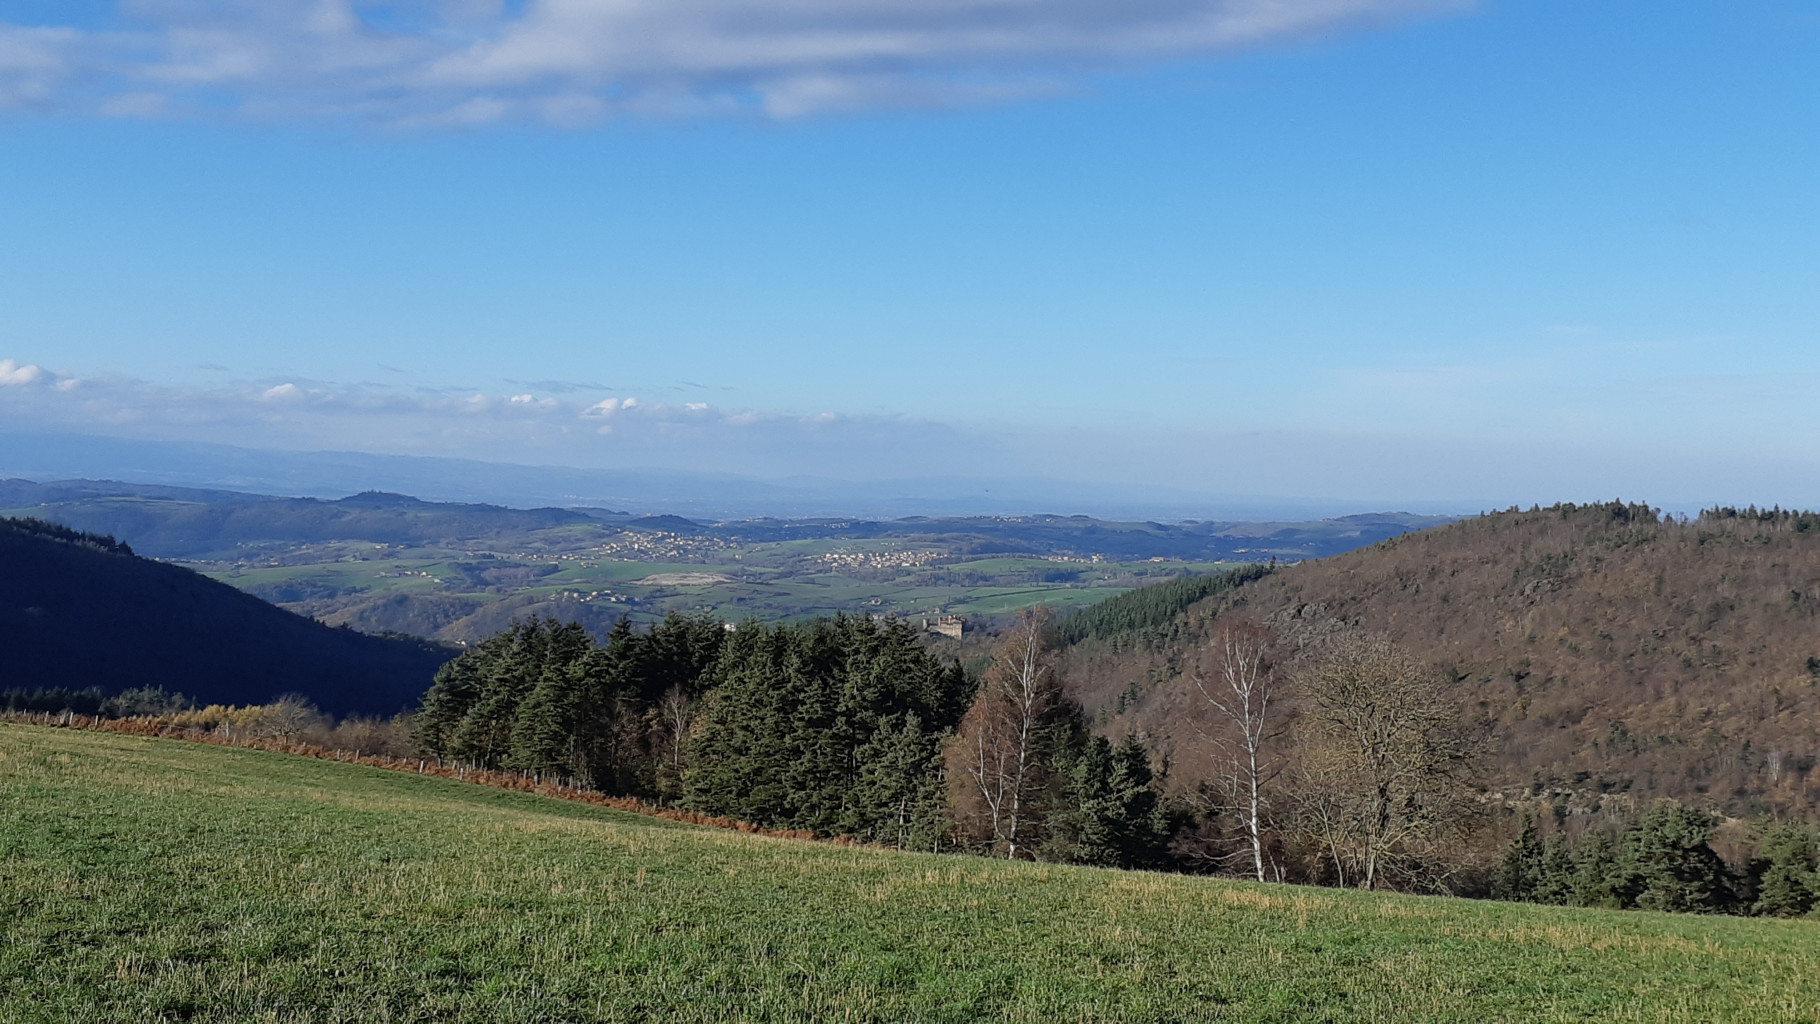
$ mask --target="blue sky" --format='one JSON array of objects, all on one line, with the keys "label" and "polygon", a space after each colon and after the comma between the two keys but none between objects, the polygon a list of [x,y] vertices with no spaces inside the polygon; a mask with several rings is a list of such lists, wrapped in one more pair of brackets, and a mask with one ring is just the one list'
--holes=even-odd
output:
[{"label": "blue sky", "polygon": [[1424,2],[1420,0],[954,0],[860,4],[851,0],[423,2],[0,0],[0,383],[0,426],[268,446],[433,454],[588,467],[655,466],[757,475],[1043,477],[1080,484],[1462,507],[1602,497],[1820,505],[1820,8],[1797,2]]}]

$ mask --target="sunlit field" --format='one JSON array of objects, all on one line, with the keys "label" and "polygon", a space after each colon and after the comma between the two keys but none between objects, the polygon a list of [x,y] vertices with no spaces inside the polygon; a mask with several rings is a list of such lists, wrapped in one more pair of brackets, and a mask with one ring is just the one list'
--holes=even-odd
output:
[{"label": "sunlit field", "polygon": [[957,1021],[1820,1020],[1820,922],[1703,918],[1377,895],[874,850],[747,836],[428,777],[242,749],[32,726],[0,725],[0,1021]]}]

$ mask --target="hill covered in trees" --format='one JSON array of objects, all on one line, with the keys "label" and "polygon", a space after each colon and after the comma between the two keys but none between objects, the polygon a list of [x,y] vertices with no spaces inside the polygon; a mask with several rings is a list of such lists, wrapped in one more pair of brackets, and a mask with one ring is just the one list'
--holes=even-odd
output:
[{"label": "hill covered in trees", "polygon": [[185,568],[142,558],[111,537],[84,533],[41,521],[0,518],[0,646],[6,653],[0,691],[99,689],[104,695],[153,686],[206,703],[256,703],[293,691],[334,713],[392,714],[414,705],[452,650],[427,641],[375,636],[329,627],[276,607]]},{"label": "hill covered in trees", "polygon": [[[1718,509],[1689,520],[1666,517],[1643,505],[1613,503],[1504,511],[1382,541],[1370,547],[1282,569],[1201,601],[1166,625],[1084,638],[1070,652],[1068,674],[1084,704],[1112,729],[1132,728],[1173,752],[1179,779],[1212,776],[1204,703],[1194,692],[1193,677],[1206,669],[1210,638],[1220,624],[1244,618],[1274,629],[1285,664],[1313,639],[1342,628],[1381,634],[1444,674],[1449,689],[1489,739],[1484,774],[1506,797],[1530,799],[1560,819],[1629,812],[1663,796],[1735,814],[1810,813],[1820,746],[1820,515],[1772,510]],[[1296,711],[1291,687],[1283,713]]]}]

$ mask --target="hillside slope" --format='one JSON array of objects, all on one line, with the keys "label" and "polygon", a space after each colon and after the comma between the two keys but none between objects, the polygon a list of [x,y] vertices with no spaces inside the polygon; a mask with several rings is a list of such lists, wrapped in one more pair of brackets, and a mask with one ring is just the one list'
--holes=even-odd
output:
[{"label": "hillside slope", "polygon": [[1270,620],[1290,634],[1330,619],[1382,632],[1453,675],[1462,701],[1483,719],[1492,737],[1494,782],[1552,792],[1559,802],[1588,806],[1622,793],[1629,802],[1667,794],[1737,812],[1811,812],[1816,755],[1820,755],[1820,516],[1751,511],[1710,514],[1691,522],[1662,519],[1643,506],[1616,504],[1497,513],[1392,539],[1349,553],[1295,565],[1200,604],[1153,637],[1082,645],[1072,658],[1090,706],[1172,741],[1190,768],[1199,745],[1184,723],[1193,705],[1185,678],[1218,615]]},{"label": "hillside slope", "polygon": [[438,644],[374,636],[332,628],[278,608],[187,569],[141,558],[111,540],[30,521],[0,519],[0,689],[98,687],[109,694],[132,687],[159,686],[206,703],[257,703],[287,692],[303,693],[329,712],[391,714],[412,706],[452,651]]},{"label": "hillside slope", "polygon": [[246,493],[79,480],[41,484],[25,480],[0,480],[0,508],[12,508],[83,531],[124,538],[138,550],[159,557],[192,557],[235,550],[242,545],[275,542],[294,545],[348,539],[387,544],[417,544],[492,537],[596,522],[595,518],[581,512],[558,509],[510,509],[494,505],[432,502],[387,492],[365,492],[334,500],[280,497]]},{"label": "hillside slope", "polygon": [[178,741],[0,724],[0,1019],[11,1021],[860,1021],[1424,1021],[1497,1020],[1812,1021],[1820,998],[1820,924],[1597,911],[1324,890],[805,843],[688,827],[565,802],[371,768]]}]

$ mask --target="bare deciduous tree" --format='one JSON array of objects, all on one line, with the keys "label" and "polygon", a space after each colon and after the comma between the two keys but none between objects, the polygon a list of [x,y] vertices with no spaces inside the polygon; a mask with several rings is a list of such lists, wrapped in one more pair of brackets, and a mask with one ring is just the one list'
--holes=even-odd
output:
[{"label": "bare deciduous tree", "polygon": [[1042,609],[1021,614],[1015,627],[1001,641],[974,703],[962,721],[949,752],[951,784],[957,787],[956,808],[965,817],[976,817],[980,837],[1014,859],[1028,847],[1032,798],[1047,781],[1046,755],[1052,721],[1065,702],[1054,672],[1048,639],[1049,615]]},{"label": "bare deciduous tree", "polygon": [[306,731],[323,726],[325,718],[307,698],[295,693],[287,693],[263,706],[255,728],[256,734],[279,738],[293,738]]},{"label": "bare deciduous tree", "polygon": [[1274,703],[1275,671],[1269,661],[1275,638],[1269,627],[1246,619],[1223,622],[1213,637],[1206,670],[1193,673],[1193,680],[1203,699],[1229,722],[1233,734],[1213,738],[1225,754],[1226,766],[1222,783],[1231,804],[1240,811],[1256,879],[1266,881],[1263,817],[1266,804],[1264,789],[1277,770],[1265,747],[1277,732]]},{"label": "bare deciduous tree", "polygon": [[658,709],[663,733],[663,741],[670,768],[674,773],[681,770],[683,753],[694,717],[695,702],[679,684],[668,689],[662,698]]},{"label": "bare deciduous tree", "polygon": [[1330,641],[1297,680],[1306,697],[1304,747],[1298,788],[1300,825],[1332,860],[1340,884],[1370,889],[1385,885],[1387,872],[1414,866],[1441,840],[1467,826],[1476,817],[1467,779],[1477,748],[1460,727],[1458,707],[1436,673],[1382,637],[1351,635]]}]

